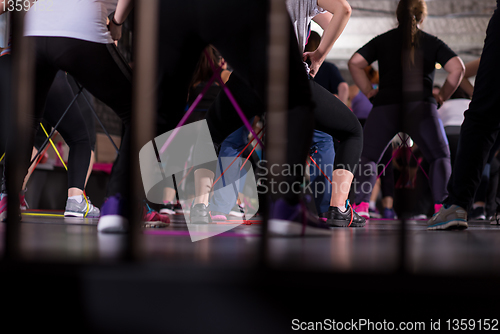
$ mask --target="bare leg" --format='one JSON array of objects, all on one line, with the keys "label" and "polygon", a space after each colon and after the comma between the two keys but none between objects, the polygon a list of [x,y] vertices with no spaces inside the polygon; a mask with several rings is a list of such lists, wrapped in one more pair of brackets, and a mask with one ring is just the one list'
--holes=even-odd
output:
[{"label": "bare leg", "polygon": [[198,204],[202,203],[208,206],[209,199],[209,195],[212,187],[214,177],[214,173],[207,169],[199,169],[194,172],[195,182],[195,187],[196,191],[194,204]]},{"label": "bare leg", "polygon": [[174,188],[166,187],[165,189],[164,187],[164,191],[163,202],[166,203],[173,202],[175,198],[176,192]]},{"label": "bare leg", "polygon": [[[35,168],[35,165],[37,164],[32,164],[29,168],[26,176],[25,177],[22,188],[22,190],[25,190],[28,182]],[[31,158],[31,160],[35,157],[38,152],[38,151],[34,146],[33,148]]]},{"label": "bare leg", "polygon": [[393,197],[391,196],[387,196],[382,199],[382,204],[384,208],[392,209],[393,207]]},{"label": "bare leg", "polygon": [[335,207],[344,208],[350,190],[350,186],[354,177],[354,176],[350,171],[342,169],[337,169],[333,171],[332,178],[332,193],[331,198],[330,205]]}]

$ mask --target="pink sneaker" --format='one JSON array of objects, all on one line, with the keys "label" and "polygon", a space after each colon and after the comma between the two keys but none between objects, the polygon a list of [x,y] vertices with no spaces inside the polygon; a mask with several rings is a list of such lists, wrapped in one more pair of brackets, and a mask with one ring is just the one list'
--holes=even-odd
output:
[{"label": "pink sneaker", "polygon": [[20,207],[21,211],[26,211],[29,207],[27,203],[25,198],[25,194],[27,190],[27,189],[23,190],[19,193],[19,199]]},{"label": "pink sneaker", "polygon": [[444,204],[434,204],[434,213],[440,212],[439,211],[443,205]]},{"label": "pink sneaker", "polygon": [[359,216],[365,218],[365,219],[369,219],[370,218],[369,207],[369,203],[367,202],[360,202],[362,203],[353,205],[353,209],[357,212]]},{"label": "pink sneaker", "polygon": [[145,204],[144,208],[143,219],[144,223],[145,221],[145,227],[165,227],[169,225],[170,224],[170,220],[168,216],[160,214],[156,211],[150,208],[149,205]]}]

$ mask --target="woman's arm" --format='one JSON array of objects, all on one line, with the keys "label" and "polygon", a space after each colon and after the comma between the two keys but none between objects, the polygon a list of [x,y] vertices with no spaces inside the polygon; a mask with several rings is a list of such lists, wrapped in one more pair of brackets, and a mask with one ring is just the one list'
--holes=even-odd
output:
[{"label": "woman's arm", "polygon": [[366,97],[370,98],[378,93],[378,89],[373,89],[372,85],[369,79],[364,70],[369,64],[363,56],[359,53],[355,53],[351,58],[348,63],[348,67],[352,77],[356,85],[362,92]]},{"label": "woman's arm", "polygon": [[318,5],[330,13],[318,15],[313,19],[324,29],[324,31],[319,47],[313,52],[307,52],[303,54],[304,60],[310,59],[311,63],[310,70],[310,75],[314,77],[334,44],[343,31],[350,17],[352,9],[346,0],[318,0]]},{"label": "woman's arm", "polygon": [[465,73],[461,83],[460,86],[468,95],[472,97],[473,93],[474,87],[470,82],[468,79],[471,77],[476,75],[479,66],[480,60],[480,58],[476,59],[476,60],[469,62],[465,65]]},{"label": "woman's arm", "polygon": [[457,55],[449,60],[444,66],[444,68],[448,73],[446,80],[441,89],[439,94],[435,97],[438,103],[441,104],[445,101],[450,98],[457,88],[461,82],[465,72],[465,67],[461,59]]},{"label": "woman's arm", "polygon": [[133,0],[119,0],[116,8],[115,13],[113,18],[109,24],[109,29],[113,40],[120,40],[122,33],[122,25],[128,16],[132,9],[133,5]]}]

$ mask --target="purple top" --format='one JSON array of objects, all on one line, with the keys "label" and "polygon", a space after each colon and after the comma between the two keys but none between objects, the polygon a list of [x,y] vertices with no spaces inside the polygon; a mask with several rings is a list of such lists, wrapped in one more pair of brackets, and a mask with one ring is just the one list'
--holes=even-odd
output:
[{"label": "purple top", "polygon": [[352,99],[352,103],[351,105],[353,113],[359,118],[357,119],[367,119],[368,116],[373,106],[372,104],[366,96],[359,90],[358,94]]}]

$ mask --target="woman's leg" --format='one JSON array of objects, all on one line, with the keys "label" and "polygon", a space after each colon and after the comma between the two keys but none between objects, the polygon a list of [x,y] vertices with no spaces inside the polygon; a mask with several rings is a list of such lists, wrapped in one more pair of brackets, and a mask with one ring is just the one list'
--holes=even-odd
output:
[{"label": "woman's leg", "polygon": [[341,207],[345,207],[345,205],[354,175],[353,173],[358,164],[361,153],[363,141],[363,137],[362,128],[356,116],[337,98],[321,86],[312,80],[310,80],[312,95],[315,105],[314,111],[315,119],[315,128],[330,135],[340,142],[336,151],[334,166],[334,170],[332,174],[332,190],[330,206]]},{"label": "woman's leg", "polygon": [[370,198],[371,192],[376,181],[377,175],[377,165],[380,161],[386,149],[394,136],[398,131],[399,105],[388,105],[384,106],[374,107],[366,121],[363,131],[363,149],[359,171],[356,172],[356,180],[354,189],[356,194],[355,202],[358,204],[364,202],[368,203]]},{"label": "woman's leg", "polygon": [[[57,67],[69,73],[93,95],[106,104],[120,117],[123,123],[122,139],[119,154],[114,163],[107,191],[108,197],[117,194],[126,195],[129,190],[128,183],[123,181],[129,179],[130,130],[132,85],[131,80],[131,69],[121,57],[113,44],[102,44],[67,38],[52,37],[48,38],[51,52],[50,56]],[[85,167],[85,173],[87,173],[88,163]],[[83,123],[82,128],[86,129]]]},{"label": "woman's leg", "polygon": [[[85,187],[91,156],[91,147],[89,135],[77,103],[75,102],[70,109],[62,119],[57,129],[64,139],[70,148],[68,160],[68,197],[82,195]],[[48,95],[46,106],[46,111],[44,117],[52,126],[55,126],[62,116],[67,107],[69,106],[75,95],[68,83],[64,72],[59,71],[56,76]]]},{"label": "woman's leg", "polygon": [[405,131],[413,139],[420,149],[424,157],[428,162],[430,166],[429,171],[429,181],[435,203],[442,203],[448,193],[446,188],[451,172],[450,152],[447,139],[441,122],[437,113],[437,106],[433,104],[425,102],[408,103],[405,121]]}]

